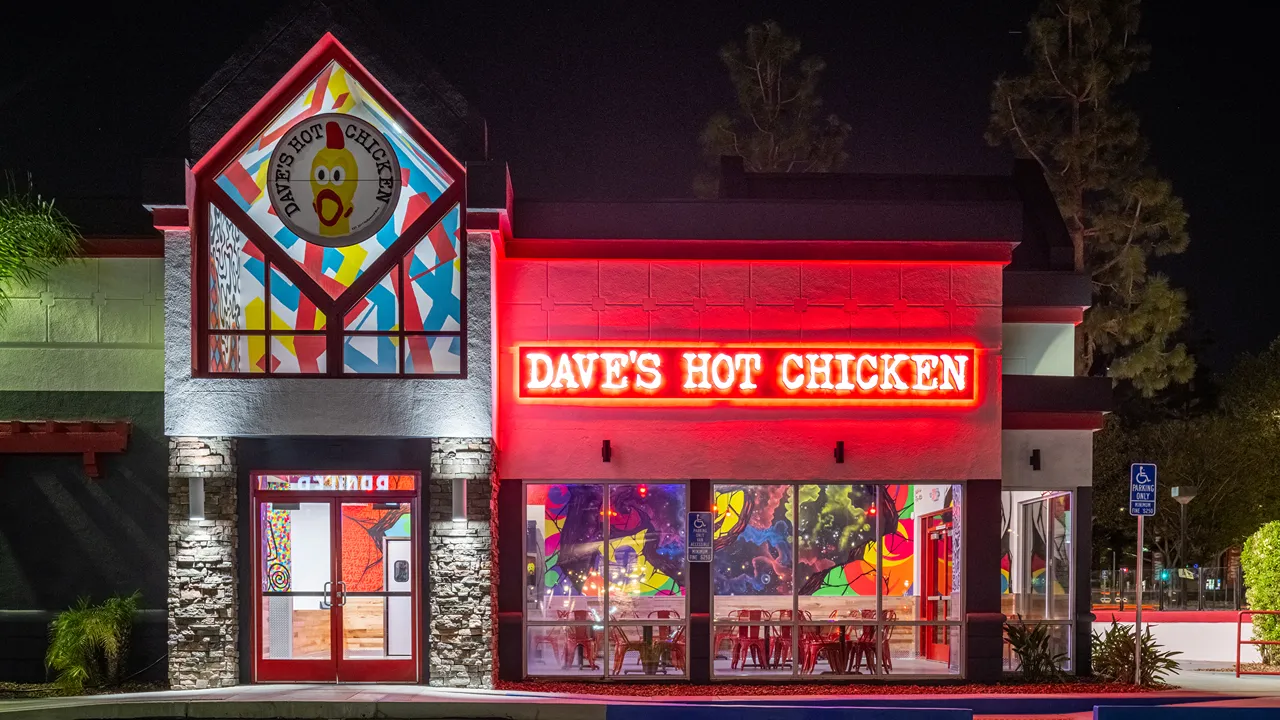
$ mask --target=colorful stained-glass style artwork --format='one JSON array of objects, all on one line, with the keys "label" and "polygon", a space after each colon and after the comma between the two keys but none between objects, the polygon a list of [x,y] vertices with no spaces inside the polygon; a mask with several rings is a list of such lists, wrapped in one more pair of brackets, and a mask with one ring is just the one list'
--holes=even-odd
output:
[{"label": "colorful stained-glass style artwork", "polygon": [[457,244],[461,214],[460,207],[455,205],[436,226],[431,229],[423,239],[416,244],[412,253],[406,257],[403,266],[404,282],[411,290],[405,297],[405,329],[409,332],[446,332],[461,330],[461,314],[462,268]]},{"label": "colorful stained-glass style artwork", "polygon": [[344,503],[341,508],[342,555],[341,559],[342,577],[347,592],[377,592],[385,589],[384,554],[384,539],[390,537],[410,537],[410,507],[408,503],[381,504],[377,503]]},{"label": "colorful stained-glass style artwork", "polygon": [[262,578],[263,590],[267,592],[283,592],[291,589],[291,524],[289,511],[272,509],[270,504],[262,504],[261,509],[262,517],[260,527],[265,528],[262,539],[263,573]]},{"label": "colorful stained-glass style artwork", "polygon": [[793,565],[793,489],[787,485],[744,485],[719,485],[715,486],[712,575],[716,595],[790,595],[792,591]]},{"label": "colorful stained-glass style artwork", "polygon": [[345,372],[353,374],[396,374],[399,367],[399,338],[395,336],[378,335],[345,336],[343,358]]},{"label": "colorful stained-glass style artwork", "polygon": [[609,559],[608,579],[611,597],[680,596],[684,594],[685,554],[686,493],[683,485],[614,485],[610,487],[609,518]]},{"label": "colorful stained-glass style artwork", "polygon": [[[797,594],[819,596],[876,595],[878,588],[876,573],[876,513],[888,508],[887,503],[876,504],[877,488],[873,485],[799,485],[798,523],[799,577],[804,578]],[[885,512],[882,517],[886,527],[892,527],[896,519]]]},{"label": "colorful stained-glass style artwork", "polygon": [[357,491],[364,492],[413,491],[416,486],[416,476],[411,474],[365,475],[328,475],[275,474],[271,475],[258,475],[257,486],[259,490],[276,490],[338,492]]},{"label": "colorful stained-glass style artwork", "polygon": [[323,312],[308,298],[276,267],[272,265],[270,281],[271,295],[270,300],[271,330],[314,331],[326,329],[326,318]]},{"label": "colorful stained-glass style artwork", "polygon": [[[333,298],[342,294],[454,181],[424,149],[399,127],[390,114],[337,62],[328,65],[317,76],[216,179],[217,185],[270,237],[282,248]],[[279,140],[297,122],[321,113],[340,113],[355,116],[369,123],[387,137],[394,149],[401,168],[401,194],[391,220],[373,236],[358,244],[341,248],[328,248],[303,241],[283,224],[276,215],[265,192],[268,162]],[[439,263],[450,263],[457,255],[457,236],[456,227],[445,226],[431,254]]]}]

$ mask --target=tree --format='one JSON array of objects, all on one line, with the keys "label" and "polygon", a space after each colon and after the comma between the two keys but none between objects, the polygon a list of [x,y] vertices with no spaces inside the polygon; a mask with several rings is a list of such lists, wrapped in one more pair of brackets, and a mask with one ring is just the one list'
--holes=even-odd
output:
[{"label": "tree", "polygon": [[11,181],[6,192],[0,196],[0,321],[4,316],[11,301],[6,288],[16,285],[26,285],[44,279],[49,270],[61,264],[78,252],[80,245],[80,235],[74,226],[53,204],[33,192],[29,186],[24,190],[17,189]]},{"label": "tree", "polygon": [[[1130,462],[1157,462],[1161,487],[1156,516],[1148,522],[1148,544],[1174,566],[1210,561],[1225,548],[1239,543],[1261,524],[1280,515],[1280,340],[1263,353],[1243,356],[1221,380],[1223,391],[1216,410],[1158,421],[1138,421],[1110,416],[1104,429],[1096,436],[1094,458],[1094,541],[1102,560],[1107,549],[1124,552],[1132,549],[1135,525],[1127,510]],[[1168,496],[1170,486],[1194,485],[1199,493],[1188,506],[1188,557],[1179,557],[1180,507]]]},{"label": "tree", "polygon": [[[1273,520],[1260,528],[1245,541],[1241,556],[1241,564],[1247,589],[1246,596],[1249,607],[1256,610],[1280,610],[1280,521]],[[1280,639],[1280,616],[1268,615],[1258,615],[1253,617],[1254,639],[1275,641]],[[1280,646],[1258,646],[1263,660],[1270,664],[1280,663]]]},{"label": "tree", "polygon": [[1148,162],[1148,147],[1139,130],[1138,116],[1117,97],[1126,81],[1146,68],[1150,48],[1136,39],[1140,16],[1140,0],[1045,0],[1029,24],[1026,56],[1030,67],[1025,74],[999,77],[992,92],[988,141],[994,145],[1009,144],[1017,155],[1034,159],[1040,165],[1055,196],[1072,241],[1074,270],[1091,275],[1095,296],[1077,335],[1077,375],[1105,373],[1117,381],[1127,380],[1146,396],[1192,378],[1196,364],[1177,336],[1187,315],[1185,295],[1160,274],[1150,272],[1151,258],[1183,252],[1189,241],[1186,210],[1168,182]]},{"label": "tree", "polygon": [[731,112],[712,115],[700,138],[704,156],[713,170],[695,178],[695,190],[700,196],[713,195],[715,191],[715,172],[721,156],[740,156],[748,172],[825,172],[838,170],[848,158],[844,147],[852,128],[835,114],[821,115],[822,101],[818,94],[818,85],[826,63],[813,55],[799,60],[801,45],[797,38],[787,36],[775,21],[747,27],[745,45],[729,43],[718,54],[728,71],[738,104]]}]

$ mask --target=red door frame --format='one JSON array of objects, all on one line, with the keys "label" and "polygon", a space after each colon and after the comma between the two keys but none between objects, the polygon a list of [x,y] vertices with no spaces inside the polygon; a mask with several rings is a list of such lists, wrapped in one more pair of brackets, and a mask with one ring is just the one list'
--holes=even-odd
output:
[{"label": "red door frame", "polygon": [[[924,621],[945,622],[947,617],[938,617],[937,606],[928,598],[944,594],[938,592],[937,553],[937,543],[933,536],[935,532],[949,530],[952,525],[951,515],[953,508],[947,508],[921,517],[921,526],[924,543],[924,583]],[[926,625],[921,636],[921,653],[930,660],[945,661],[950,665],[950,628],[936,625]],[[947,633],[947,643],[934,643],[933,638],[938,631]],[[950,543],[946,543],[947,567],[952,567],[954,562]],[[951,585],[951,575],[947,576],[947,584]]]},{"label": "red door frame", "polygon": [[[253,651],[252,682],[419,682],[421,667],[421,559],[419,550],[421,474],[413,471],[391,471],[326,473],[322,471],[270,471],[250,473],[251,538],[253,613],[251,624]],[[343,502],[398,502],[410,504],[411,556],[413,579],[411,591],[413,644],[409,659],[343,659],[343,591],[340,587],[341,573],[341,507]],[[327,660],[275,660],[263,658],[261,530],[261,504],[266,502],[328,503],[330,510],[330,643],[331,657]],[[258,490],[258,477],[265,475],[310,475],[333,474],[355,475],[382,474],[414,475],[415,491],[316,491]]]}]

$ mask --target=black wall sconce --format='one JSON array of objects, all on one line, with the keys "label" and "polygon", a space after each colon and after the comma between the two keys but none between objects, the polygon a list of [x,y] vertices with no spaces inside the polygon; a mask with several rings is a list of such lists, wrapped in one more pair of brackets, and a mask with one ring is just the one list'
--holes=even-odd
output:
[{"label": "black wall sconce", "polygon": [[611,462],[612,451],[610,440],[603,440],[601,454],[603,462],[607,463]]},{"label": "black wall sconce", "polygon": [[1041,470],[1041,450],[1037,448],[1032,450],[1032,453],[1029,459],[1029,463],[1033,470],[1037,471]]},{"label": "black wall sconce", "polygon": [[845,462],[845,454],[844,441],[836,441],[834,452],[835,463],[842,464]]}]

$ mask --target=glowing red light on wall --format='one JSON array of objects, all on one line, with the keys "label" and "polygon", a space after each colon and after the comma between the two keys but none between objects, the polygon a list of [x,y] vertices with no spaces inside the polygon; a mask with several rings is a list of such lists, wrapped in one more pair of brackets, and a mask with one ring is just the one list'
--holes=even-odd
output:
[{"label": "glowing red light on wall", "polygon": [[973,346],[912,346],[704,345],[666,344],[570,346],[522,346],[517,348],[517,398],[523,401],[605,405],[628,404],[665,405],[727,403],[744,404],[927,405],[976,405],[977,351]]}]

